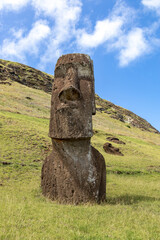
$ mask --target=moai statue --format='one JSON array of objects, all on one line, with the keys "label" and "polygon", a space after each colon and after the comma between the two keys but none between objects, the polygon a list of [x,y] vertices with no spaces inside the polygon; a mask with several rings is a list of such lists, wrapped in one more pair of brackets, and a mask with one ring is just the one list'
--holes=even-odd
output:
[{"label": "moai statue", "polygon": [[51,137],[52,141],[53,150],[50,156],[46,158],[42,168],[41,185],[43,194],[53,200],[63,203],[71,203],[76,204],[88,202],[100,202],[105,200],[106,194],[106,168],[103,156],[90,144],[90,140],[93,134],[92,129],[92,115],[95,114],[95,101],[93,63],[89,56],[84,54],[68,54],[60,57],[57,62],[55,69],[54,80],[52,91],[51,108],[49,135]]}]

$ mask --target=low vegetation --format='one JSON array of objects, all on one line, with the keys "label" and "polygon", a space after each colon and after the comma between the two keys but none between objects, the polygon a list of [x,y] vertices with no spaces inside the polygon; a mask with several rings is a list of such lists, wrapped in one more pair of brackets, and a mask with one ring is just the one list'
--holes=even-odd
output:
[{"label": "low vegetation", "polygon": [[52,86],[52,82],[54,77],[52,75],[44,73],[38,70],[20,63],[8,61],[0,59],[0,84],[7,84],[9,85],[14,81],[33,88],[38,89],[44,90],[46,92],[51,92]]},{"label": "low vegetation", "polygon": [[[40,185],[41,169],[42,163],[47,154],[51,151],[51,142],[48,136],[50,95],[40,90],[33,89],[12,81],[12,85],[2,84],[0,90],[0,202],[0,240],[7,240],[75,240],[160,240],[160,186],[159,182],[160,176],[160,134],[142,130],[133,126],[127,127],[127,123],[111,118],[103,112],[98,111],[96,116],[93,117],[94,135],[92,139],[92,144],[102,153],[105,158],[107,169],[107,202],[101,205],[95,204],[96,205],[87,204],[78,206],[66,205],[60,205],[42,196]],[[115,136],[127,144],[123,145],[111,143],[120,149],[124,156],[111,155],[104,152],[103,146],[108,136]]]}]

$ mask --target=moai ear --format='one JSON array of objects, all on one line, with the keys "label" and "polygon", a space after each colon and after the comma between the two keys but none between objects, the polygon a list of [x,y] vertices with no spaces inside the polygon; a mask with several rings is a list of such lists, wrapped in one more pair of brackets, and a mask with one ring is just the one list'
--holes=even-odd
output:
[{"label": "moai ear", "polygon": [[94,72],[93,60],[91,60],[92,70],[93,78],[92,82],[93,84],[92,97],[92,115],[95,115],[96,114],[96,110],[95,97],[95,85]]}]

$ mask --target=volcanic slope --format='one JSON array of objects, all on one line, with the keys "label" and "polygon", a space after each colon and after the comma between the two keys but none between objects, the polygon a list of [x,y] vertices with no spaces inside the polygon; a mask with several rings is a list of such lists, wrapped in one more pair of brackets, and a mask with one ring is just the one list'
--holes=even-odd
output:
[{"label": "volcanic slope", "polygon": [[[88,239],[103,240],[112,239],[116,240],[120,239],[124,240],[133,239],[160,239],[160,185],[159,181],[160,177],[160,134],[147,122],[128,110],[118,107],[111,103],[96,96],[97,110],[97,114],[93,118],[94,135],[92,139],[92,143],[103,155],[105,159],[107,168],[107,200],[105,204],[101,205],[89,205],[74,206],[60,205],[47,199],[42,196],[40,186],[41,167],[44,159],[51,150],[51,142],[48,136],[51,83],[54,77],[32,68],[27,72],[28,66],[1,60],[0,65],[0,182],[0,239],[48,239],[61,239],[66,240],[79,239],[90,240]],[[114,146],[120,149],[124,156],[111,155],[104,152],[103,147],[104,143],[109,142],[108,137],[115,137],[126,144],[121,144],[110,142]],[[46,77],[45,81],[39,80],[39,74]],[[19,68],[26,68],[23,76],[23,69],[20,72]],[[138,122],[132,121],[135,115]],[[16,65],[16,71],[11,67]]]}]

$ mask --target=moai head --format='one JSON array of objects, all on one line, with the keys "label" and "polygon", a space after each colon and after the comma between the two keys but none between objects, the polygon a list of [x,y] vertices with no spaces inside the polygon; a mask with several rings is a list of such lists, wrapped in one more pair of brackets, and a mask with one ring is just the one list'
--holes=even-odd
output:
[{"label": "moai head", "polygon": [[51,110],[50,126],[49,135],[51,138],[60,139],[68,139],[89,138],[93,135],[92,130],[92,114],[95,114],[95,101],[93,64],[93,63],[89,56],[84,54],[68,54],[60,57],[57,62],[55,69],[54,77],[54,81],[52,89]]}]

